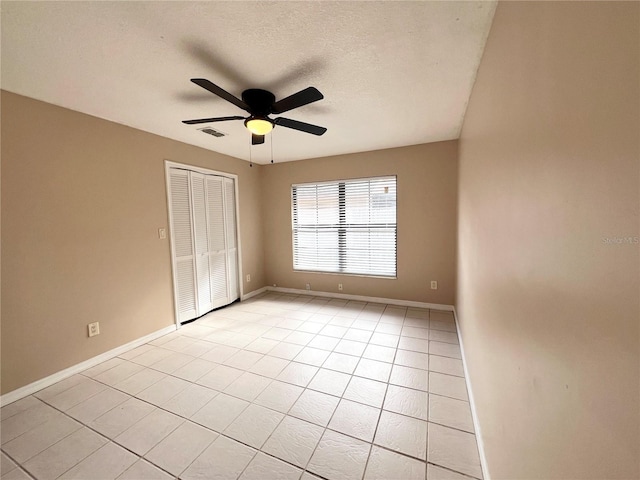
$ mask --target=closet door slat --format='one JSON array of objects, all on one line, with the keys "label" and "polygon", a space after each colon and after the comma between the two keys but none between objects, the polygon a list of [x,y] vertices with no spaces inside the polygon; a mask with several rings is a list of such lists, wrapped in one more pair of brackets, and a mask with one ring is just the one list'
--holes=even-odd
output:
[{"label": "closet door slat", "polygon": [[182,322],[195,317],[197,313],[195,286],[195,270],[193,250],[193,238],[191,213],[189,179],[188,172],[176,169],[171,169],[170,174],[171,196],[172,228],[175,256],[176,298],[178,321]]},{"label": "closet door slat", "polygon": [[228,178],[224,178],[225,203],[225,226],[227,241],[227,266],[229,274],[228,279],[230,302],[238,298],[238,266],[237,231],[236,212],[235,185],[234,181]]},{"label": "closet door slat", "polygon": [[211,275],[209,261],[209,232],[207,216],[207,205],[205,201],[205,175],[195,172],[190,172],[191,182],[191,197],[193,213],[194,231],[194,239],[196,274],[197,281],[196,282],[198,306],[198,315],[201,315],[213,308],[213,301],[211,293]]},{"label": "closet door slat", "polygon": [[209,227],[210,248],[211,288],[214,307],[224,305],[231,302],[229,292],[229,282],[228,265],[226,261],[226,231],[224,201],[224,181],[223,177],[207,175],[207,203],[209,215],[208,221]]}]

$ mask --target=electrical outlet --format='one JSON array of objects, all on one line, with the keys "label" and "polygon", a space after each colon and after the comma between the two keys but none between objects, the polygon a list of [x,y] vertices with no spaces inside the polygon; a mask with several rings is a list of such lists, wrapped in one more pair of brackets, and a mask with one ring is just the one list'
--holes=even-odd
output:
[{"label": "electrical outlet", "polygon": [[437,281],[431,281],[431,289],[436,290],[438,289],[438,286]]},{"label": "electrical outlet", "polygon": [[247,283],[251,282],[251,276],[252,275],[248,274],[246,276],[246,281]]},{"label": "electrical outlet", "polygon": [[97,335],[100,334],[99,326],[99,322],[95,322],[95,323],[88,324],[88,333],[89,337],[92,337]]},{"label": "electrical outlet", "polygon": [[343,285],[344,284],[340,283],[338,285],[338,290],[341,291],[343,290]]},{"label": "electrical outlet", "polygon": [[308,282],[306,285],[306,290],[310,290],[310,285]]}]

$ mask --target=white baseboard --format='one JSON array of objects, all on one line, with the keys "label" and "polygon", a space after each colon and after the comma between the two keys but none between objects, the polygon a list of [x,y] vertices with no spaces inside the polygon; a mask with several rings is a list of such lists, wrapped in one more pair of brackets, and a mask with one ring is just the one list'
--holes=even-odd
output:
[{"label": "white baseboard", "polygon": [[164,328],[128,343],[108,351],[77,364],[27,385],[7,393],[0,397],[0,405],[4,406],[34,393],[58,382],[75,374],[83,371],[130,350],[176,330],[177,326],[174,324]]},{"label": "white baseboard", "polygon": [[[108,351],[65,369],[0,396],[0,406],[5,406],[73,375],[119,355],[162,336],[177,330],[178,325],[171,325],[128,343]],[[279,287],[266,286],[242,296],[243,301],[268,291],[323,297],[337,298],[349,300],[382,303],[410,307],[434,309],[455,312],[454,307],[450,305],[426,303],[422,302],[356,295],[304,290]],[[471,392],[467,374],[467,386],[472,400]],[[463,353],[463,362],[466,374],[466,366]],[[474,425],[476,417],[474,413]],[[471,406],[473,411],[473,400]],[[481,457],[483,452],[481,449]]]},{"label": "white baseboard", "polygon": [[336,298],[349,300],[389,304],[403,306],[448,311],[453,311],[454,307],[451,305],[429,303],[413,301],[359,295],[345,294],[330,292],[326,292],[298,289],[267,286],[266,290],[275,292],[324,297]]},{"label": "white baseboard", "polygon": [[460,329],[456,311],[454,306],[453,310],[462,359],[466,385],[468,393],[469,400],[479,455],[483,477],[484,480],[490,480],[490,477],[485,452],[483,440],[477,414],[468,368],[467,367],[466,356],[464,351],[463,340]]},{"label": "white baseboard", "polygon": [[241,301],[244,301],[263,293],[266,292],[268,287],[267,288],[266,286],[261,288],[248,293],[249,294],[243,295],[242,294]]}]

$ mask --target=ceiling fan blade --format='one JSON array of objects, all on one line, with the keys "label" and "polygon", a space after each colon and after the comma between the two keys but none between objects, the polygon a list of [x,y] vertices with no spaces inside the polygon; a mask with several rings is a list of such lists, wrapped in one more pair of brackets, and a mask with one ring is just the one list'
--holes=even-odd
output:
[{"label": "ceiling fan blade", "polygon": [[189,120],[185,120],[181,122],[191,125],[192,124],[199,124],[204,123],[217,122],[233,120],[243,120],[246,118],[239,116],[230,116],[226,117],[219,117],[199,119]]},{"label": "ceiling fan blade", "polygon": [[272,107],[272,112],[276,114],[280,114],[293,109],[315,102],[324,98],[324,97],[320,91],[313,87],[309,87],[274,103]]},{"label": "ceiling fan blade", "polygon": [[286,118],[280,117],[274,120],[274,124],[278,125],[308,133],[319,136],[323,135],[327,130],[326,128]]},{"label": "ceiling fan blade", "polygon": [[199,78],[194,78],[196,79],[191,79],[192,82],[222,98],[244,110],[249,112],[249,106],[244,102],[208,80]]},{"label": "ceiling fan blade", "polygon": [[260,135],[252,134],[252,145],[255,145],[264,144],[265,140],[265,136],[264,135]]}]

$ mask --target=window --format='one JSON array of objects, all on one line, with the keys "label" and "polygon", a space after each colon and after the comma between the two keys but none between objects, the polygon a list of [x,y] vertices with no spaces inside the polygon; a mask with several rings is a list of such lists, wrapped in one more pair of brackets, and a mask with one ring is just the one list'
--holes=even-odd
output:
[{"label": "window", "polygon": [[294,270],[396,277],[396,239],[397,235],[396,212],[396,176],[292,185],[293,262]]}]

